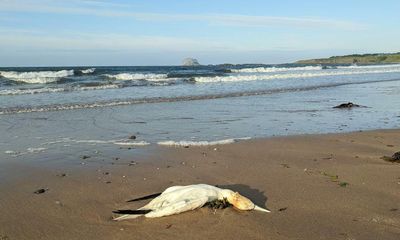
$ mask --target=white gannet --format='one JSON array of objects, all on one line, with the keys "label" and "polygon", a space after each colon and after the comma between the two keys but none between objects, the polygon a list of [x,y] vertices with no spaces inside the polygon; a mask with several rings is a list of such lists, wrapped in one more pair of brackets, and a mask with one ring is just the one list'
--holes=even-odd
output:
[{"label": "white gannet", "polygon": [[236,192],[228,189],[223,189],[213,186],[205,184],[195,184],[197,185],[177,186],[169,187],[164,192],[128,201],[129,202],[147,199],[156,197],[146,205],[136,210],[122,210],[112,211],[115,213],[125,215],[112,219],[117,221],[136,218],[142,216],[149,218],[154,218],[172,215],[199,208],[210,202],[219,201],[226,201],[231,204],[236,208],[240,210],[253,210],[265,212],[270,212],[270,211],[255,205],[252,201]]}]

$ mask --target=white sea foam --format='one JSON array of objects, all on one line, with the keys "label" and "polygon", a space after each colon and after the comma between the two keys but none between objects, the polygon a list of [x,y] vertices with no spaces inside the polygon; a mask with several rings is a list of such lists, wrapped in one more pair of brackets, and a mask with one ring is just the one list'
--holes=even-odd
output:
[{"label": "white sea foam", "polygon": [[79,86],[75,87],[59,88],[47,88],[27,89],[6,89],[0,90],[0,96],[13,95],[27,95],[31,94],[52,93],[62,92],[73,91],[83,91],[98,90],[111,89],[115,89],[120,88],[120,86],[116,84],[106,84],[108,85],[90,86]]},{"label": "white sea foam", "polygon": [[80,143],[84,143],[96,145],[97,144],[111,144],[129,146],[145,146],[151,144],[145,141],[136,141],[118,140],[73,140],[70,142]]},{"label": "white sea foam", "polygon": [[8,89],[0,90],[0,96],[9,95],[16,95],[33,94],[47,93],[58,92],[63,92],[67,90],[63,88],[39,88],[37,89]]},{"label": "white sea foam", "polygon": [[82,86],[73,88],[73,90],[83,91],[94,90],[112,89],[114,89],[120,88],[120,86],[116,84],[110,84],[106,85],[92,86]]},{"label": "white sea foam", "polygon": [[9,150],[5,151],[5,153],[13,156],[18,156],[34,153],[34,154],[43,152],[44,151],[48,149],[46,148],[39,147],[33,148],[35,147],[29,147],[31,148],[27,148],[26,151],[15,151]]},{"label": "white sea foam", "polygon": [[150,143],[145,141],[136,141],[134,142],[114,142],[112,143],[116,145],[129,146],[145,146],[150,145]]},{"label": "white sea foam", "polygon": [[58,140],[47,142],[42,143],[41,145],[50,145],[63,143],[67,143],[72,141],[72,139],[70,138],[60,138],[62,139]]},{"label": "white sea foam", "polygon": [[22,82],[33,84],[42,83],[49,83],[57,81],[61,78],[70,76],[74,75],[74,71],[72,70],[63,70],[59,71],[39,71],[27,72],[5,71],[0,71],[0,76],[4,77],[13,81]]},{"label": "white sea foam", "polygon": [[143,73],[121,73],[117,74],[105,74],[105,76],[112,79],[121,80],[138,80],[157,81],[162,81],[167,79],[167,74],[161,74]]},{"label": "white sea foam", "polygon": [[91,68],[82,70],[80,71],[84,74],[90,74],[95,72],[96,68]]},{"label": "white sea foam", "polygon": [[116,140],[91,140],[93,139],[85,140],[80,140],[68,138],[62,138],[62,139],[54,141],[42,143],[41,145],[48,145],[70,143],[77,143],[81,144],[81,143],[93,145],[102,144],[112,144],[126,146],[146,146],[151,144],[145,141],[132,141],[124,139]]},{"label": "white sea foam", "polygon": [[312,72],[293,73],[271,74],[256,74],[234,75],[223,76],[207,77],[196,77],[195,81],[199,83],[227,82],[252,81],[270,80],[279,79],[286,79],[309,78],[316,77],[333,76],[350,75],[367,74],[390,73],[396,73],[400,72],[400,68],[389,68],[385,69],[384,68],[380,69],[362,69],[340,70],[335,70]]},{"label": "white sea foam", "polygon": [[95,103],[79,104],[56,105],[50,106],[29,107],[25,108],[14,108],[1,110],[1,107],[0,110],[0,115],[14,113],[12,114],[19,113],[44,112],[53,111],[70,110],[87,108],[88,109],[92,108],[105,107],[119,106],[145,102],[144,100],[134,100],[132,101],[120,101],[100,103],[96,102]]},{"label": "white sea foam", "polygon": [[44,151],[48,149],[46,148],[28,148],[27,151],[27,153],[39,153]]},{"label": "white sea foam", "polygon": [[277,72],[296,71],[307,71],[316,70],[320,70],[323,68],[320,66],[306,66],[304,67],[263,67],[251,68],[235,69],[231,69],[231,72],[240,73],[272,73]]},{"label": "white sea foam", "polygon": [[390,68],[400,68],[400,64],[386,64],[382,65],[359,65],[341,66],[336,67],[339,69],[373,69]]},{"label": "white sea foam", "polygon": [[[231,69],[231,72],[236,73],[270,73],[279,72],[300,71],[312,71],[323,70],[323,66],[305,66],[303,67],[263,67],[249,68],[235,69]],[[357,66],[359,65],[343,66],[338,66],[335,68],[342,69],[370,69],[391,68],[399,68],[400,64],[387,64],[383,65],[365,65]]]},{"label": "white sea foam", "polygon": [[252,138],[246,137],[244,138],[240,138],[226,139],[214,141],[161,141],[157,143],[158,145],[169,146],[179,147],[196,146],[205,146],[220,145],[229,144],[242,140],[248,140]]},{"label": "white sea foam", "polygon": [[21,153],[18,151],[7,150],[3,153],[7,154],[12,155],[18,155]]}]

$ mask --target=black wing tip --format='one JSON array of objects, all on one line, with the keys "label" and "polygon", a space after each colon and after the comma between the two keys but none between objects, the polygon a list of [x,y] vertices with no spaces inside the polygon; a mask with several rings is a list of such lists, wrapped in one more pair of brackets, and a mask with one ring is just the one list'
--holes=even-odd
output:
[{"label": "black wing tip", "polygon": [[116,210],[114,211],[113,212],[113,213],[118,214],[122,214],[135,215],[146,214],[152,211],[153,210]]},{"label": "black wing tip", "polygon": [[126,201],[128,202],[131,202],[144,200],[151,199],[157,197],[161,195],[161,193],[157,193],[153,194],[142,197],[130,200]]}]

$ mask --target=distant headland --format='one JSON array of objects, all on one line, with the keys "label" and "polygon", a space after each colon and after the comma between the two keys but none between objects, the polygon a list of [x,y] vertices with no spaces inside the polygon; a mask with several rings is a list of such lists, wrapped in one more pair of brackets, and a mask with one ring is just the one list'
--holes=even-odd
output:
[{"label": "distant headland", "polygon": [[294,63],[301,64],[373,64],[396,63],[400,63],[400,52],[395,53],[385,53],[363,54],[356,54],[340,56],[334,56],[327,58],[312,59],[304,60],[300,60]]}]

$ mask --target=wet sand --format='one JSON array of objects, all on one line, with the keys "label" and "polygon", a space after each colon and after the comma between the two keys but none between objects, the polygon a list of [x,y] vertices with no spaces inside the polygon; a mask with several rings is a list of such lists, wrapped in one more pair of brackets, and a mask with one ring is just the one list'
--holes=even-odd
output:
[{"label": "wet sand", "polygon": [[[400,239],[400,164],[385,162],[380,158],[385,155],[389,156],[400,150],[400,130],[380,130],[343,134],[309,135],[252,140],[226,145],[203,147],[175,148],[151,147],[148,154],[119,154],[124,149],[115,149],[115,156],[98,162],[95,157],[68,162],[63,161],[62,155],[50,157],[45,161],[8,161],[0,164],[0,239],[214,239]],[[216,211],[206,208],[173,216],[156,219],[141,219],[119,222],[111,221],[112,210],[140,207],[147,202],[125,203],[129,199],[159,192],[172,185],[184,185],[196,183],[208,183],[237,190],[261,206],[266,206],[273,213],[239,212],[230,208]],[[41,188],[48,189],[43,194],[32,193]]]}]

